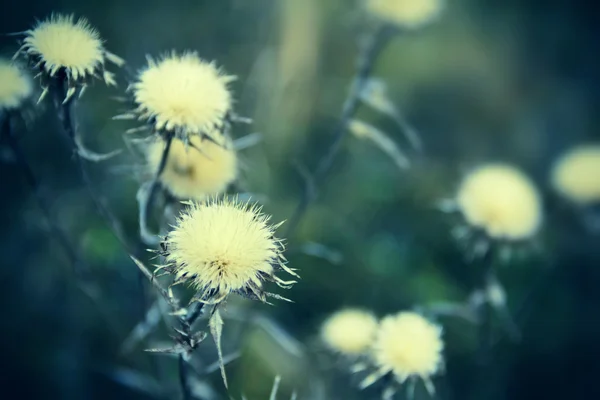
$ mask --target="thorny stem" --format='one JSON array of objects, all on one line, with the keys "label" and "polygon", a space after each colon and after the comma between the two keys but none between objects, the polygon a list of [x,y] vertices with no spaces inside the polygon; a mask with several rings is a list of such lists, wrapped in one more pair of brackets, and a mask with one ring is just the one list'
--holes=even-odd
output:
[{"label": "thorny stem", "polygon": [[140,235],[145,243],[150,244],[156,244],[157,236],[149,234],[148,226],[148,222],[160,185],[159,179],[165,168],[173,139],[173,134],[168,134],[165,139],[165,146],[162,153],[159,165],[152,181],[146,193],[144,193],[139,205],[140,209],[139,221],[140,227]]},{"label": "thorny stem", "polygon": [[131,254],[137,255],[138,251],[129,245],[120,223],[117,218],[106,205],[106,201],[95,189],[79,150],[77,139],[76,125],[73,114],[76,96],[72,96],[67,99],[68,83],[64,74],[55,81],[54,99],[62,129],[68,139],[73,151],[75,160],[80,171],[84,183],[98,213],[108,222],[112,229],[113,233],[125,249]]},{"label": "thorny stem", "polygon": [[11,148],[19,166],[21,168],[26,180],[33,190],[35,197],[42,212],[55,239],[62,247],[73,268],[76,275],[80,276],[87,267],[80,259],[76,251],[69,240],[67,235],[52,215],[50,201],[45,197],[29,163],[14,134],[11,122],[11,115],[3,112],[0,116],[0,128],[2,135],[6,137],[8,144]]},{"label": "thorny stem", "polygon": [[344,140],[348,133],[347,125],[358,109],[360,102],[361,92],[367,83],[378,57],[395,32],[393,28],[384,25],[367,39],[358,62],[357,71],[352,83],[348,94],[343,105],[340,119],[334,130],[334,138],[326,153],[319,162],[312,177],[312,181],[307,185],[308,187],[288,223],[285,237],[290,238],[296,229],[311,203],[316,200],[318,187],[325,179],[329,173]]}]

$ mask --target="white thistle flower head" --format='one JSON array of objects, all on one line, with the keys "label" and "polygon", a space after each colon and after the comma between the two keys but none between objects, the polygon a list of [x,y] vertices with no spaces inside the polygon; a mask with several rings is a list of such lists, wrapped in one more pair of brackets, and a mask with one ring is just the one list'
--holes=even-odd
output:
[{"label": "white thistle flower head", "polygon": [[443,361],[442,352],[444,345],[442,339],[442,330],[440,326],[434,324],[415,312],[401,312],[397,314],[385,317],[381,322],[375,338],[372,354],[373,360],[377,366],[381,375],[392,372],[400,383],[413,376],[419,377],[427,381],[440,370]]},{"label": "white thistle flower head", "polygon": [[33,91],[32,81],[29,76],[22,71],[17,65],[5,59],[0,58],[0,111],[17,109],[22,106],[25,101],[30,97]]},{"label": "white thistle flower head", "polygon": [[489,164],[477,168],[466,176],[460,186],[455,201],[467,223],[476,228],[482,229],[491,239],[524,240],[536,234],[542,224],[542,208],[540,196],[533,182],[519,170],[509,165],[501,164]]},{"label": "white thistle flower head", "polygon": [[342,354],[350,356],[357,356],[363,354],[369,350],[372,344],[378,326],[378,322],[375,316],[371,313],[367,311],[358,309],[344,309],[330,316],[324,323],[321,330],[321,338],[329,348]]},{"label": "white thistle flower head", "polygon": [[[165,167],[159,178],[163,186],[176,198],[184,200],[202,200],[208,197],[224,192],[228,186],[236,179],[238,171],[238,159],[231,140],[227,135],[217,135],[212,140],[198,136],[192,136],[187,144],[175,137],[172,141]],[[160,138],[149,146],[147,156],[148,163],[152,172],[158,170],[165,144],[164,140]]]},{"label": "white thistle flower head", "polygon": [[555,164],[552,171],[552,184],[556,191],[568,199],[579,204],[591,204],[600,202],[600,145],[583,145],[575,148],[569,151],[560,158]]},{"label": "white thistle flower head", "polygon": [[186,283],[197,291],[197,295],[191,300],[204,303],[217,304],[224,300],[230,293],[237,293],[245,297],[266,302],[266,297],[285,299],[280,296],[266,292],[263,288],[264,281],[272,281],[281,287],[288,288],[297,281],[285,281],[276,276],[277,270],[283,270],[297,278],[297,274],[285,265],[286,260],[282,253],[284,248],[281,240],[275,237],[275,230],[282,224],[273,225],[269,224],[270,217],[262,213],[259,207],[251,203],[225,199],[221,200],[212,199],[201,203],[190,203],[190,207],[182,213],[173,229],[162,243],[163,253],[167,262],[161,269],[173,274],[175,279],[173,284]]},{"label": "white thistle flower head", "polygon": [[232,97],[227,85],[236,78],[226,75],[211,62],[203,61],[195,52],[189,52],[179,55],[174,52],[157,61],[148,57],[148,66],[139,73],[137,79],[130,87],[137,107],[134,112],[137,117],[150,123],[157,132],[169,132],[183,140],[193,135],[210,135],[221,131],[226,119],[232,108]]},{"label": "white thistle flower head", "polygon": [[97,30],[91,26],[85,18],[75,19],[73,15],[52,14],[48,19],[37,23],[34,28],[24,32],[25,36],[22,46],[15,56],[23,53],[35,69],[39,69],[43,76],[54,78],[63,72],[70,89],[85,84],[85,80],[93,76],[101,76],[107,85],[115,85],[114,75],[105,70],[106,59],[119,66],[125,64],[123,60],[106,50]]},{"label": "white thistle flower head", "polygon": [[414,29],[419,28],[433,20],[439,16],[444,6],[444,0],[366,0],[365,6],[368,12],[379,19],[402,28],[409,29]]}]

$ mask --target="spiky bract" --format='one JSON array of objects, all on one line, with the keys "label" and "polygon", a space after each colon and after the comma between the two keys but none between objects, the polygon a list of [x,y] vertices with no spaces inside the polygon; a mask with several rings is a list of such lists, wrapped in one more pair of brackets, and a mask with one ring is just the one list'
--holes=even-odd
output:
[{"label": "spiky bract", "polygon": [[[24,54],[35,68],[40,70],[43,76],[53,78],[63,71],[68,82],[69,89],[84,83],[87,78],[100,75],[107,85],[115,85],[114,75],[105,70],[105,62],[108,60],[118,65],[123,65],[123,60],[106,50],[97,30],[91,26],[85,18],[75,19],[73,15],[54,14],[47,19],[38,23],[34,28],[26,31],[22,46],[16,54]],[[42,85],[48,85],[44,81]]]},{"label": "spiky bract", "polygon": [[[189,200],[202,200],[207,197],[221,193],[235,180],[238,170],[237,156],[233,147],[232,141],[226,136],[219,135],[214,137],[214,141],[197,136],[191,137],[187,145],[179,139],[173,139],[165,167],[159,178],[162,184],[171,194],[180,199]],[[149,146],[147,157],[151,172],[157,171],[165,145],[164,140],[159,138]]]},{"label": "spiky bract", "polygon": [[278,226],[269,224],[270,217],[262,213],[260,208],[252,203],[235,200],[218,200],[214,199],[200,203],[191,203],[189,208],[182,213],[173,229],[163,243],[166,264],[163,269],[175,275],[175,284],[186,282],[199,292],[193,300],[208,303],[218,303],[224,300],[230,293],[234,292],[250,298],[265,301],[267,296],[280,297],[263,291],[263,282],[267,280],[272,281],[283,287],[288,287],[296,281],[283,281],[274,274],[279,270],[284,270],[292,275],[298,276],[285,265],[285,259],[282,253],[284,248],[281,240],[275,237],[275,231]]},{"label": "spiky bract", "polygon": [[147,121],[159,132],[165,131],[175,133],[180,139],[185,140],[192,135],[210,135],[222,130],[226,117],[231,110],[232,100],[227,84],[235,78],[224,74],[211,62],[207,62],[199,58],[195,52],[189,52],[179,55],[174,52],[156,61],[148,57],[148,66],[139,73],[135,82],[131,87],[134,100],[137,106],[134,113],[139,119]]}]

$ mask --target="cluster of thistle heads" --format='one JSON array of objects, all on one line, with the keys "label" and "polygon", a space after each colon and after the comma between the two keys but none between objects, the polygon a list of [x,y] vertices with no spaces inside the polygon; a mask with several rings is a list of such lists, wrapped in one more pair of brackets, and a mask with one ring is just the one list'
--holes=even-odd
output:
[{"label": "cluster of thistle heads", "polygon": [[[128,108],[114,118],[139,122],[130,132],[148,131],[152,139],[146,150],[146,159],[151,171],[161,170],[158,178],[163,189],[174,198],[188,201],[161,242],[162,261],[157,270],[172,276],[172,285],[186,284],[195,291],[192,302],[219,306],[231,293],[266,303],[268,298],[285,299],[264,289],[264,282],[272,282],[287,289],[297,281],[281,279],[276,273],[282,271],[297,279],[297,273],[286,265],[283,241],[275,236],[277,228],[256,204],[221,196],[238,177],[239,163],[230,133],[231,123],[236,120],[229,83],[235,79],[211,62],[202,59],[193,51],[180,53],[171,52],[157,58],[151,57],[126,88]],[[0,59],[0,113],[7,119],[24,113],[51,93],[57,106],[73,102],[94,79],[116,86],[115,74],[107,70],[108,62],[121,67],[125,61],[106,50],[99,34],[85,19],[62,15],[54,15],[22,33],[21,46],[12,61]],[[420,377],[432,392],[431,378],[443,368],[442,328],[415,312],[401,312],[378,320],[371,312],[349,308],[335,314],[324,323],[321,337],[329,348],[352,361],[353,369],[367,371],[361,386],[366,387],[385,376],[393,376],[395,384]],[[507,164],[491,163],[478,166],[466,174],[452,197],[439,203],[443,209],[457,214],[461,220],[454,233],[461,242],[468,242],[473,253],[484,254],[495,244],[520,243],[534,238],[543,226],[543,209],[541,196],[534,182],[516,167]],[[600,201],[600,146],[588,145],[571,150],[557,161],[550,180],[557,192],[575,204],[586,206]],[[406,30],[420,27],[440,14],[443,4],[442,0],[364,0],[368,14],[382,22]],[[384,393],[390,399],[398,388],[391,383]],[[357,120],[352,125],[357,134],[367,132]],[[40,82],[39,92],[33,82],[35,78]],[[33,71],[33,78],[24,66]]]}]

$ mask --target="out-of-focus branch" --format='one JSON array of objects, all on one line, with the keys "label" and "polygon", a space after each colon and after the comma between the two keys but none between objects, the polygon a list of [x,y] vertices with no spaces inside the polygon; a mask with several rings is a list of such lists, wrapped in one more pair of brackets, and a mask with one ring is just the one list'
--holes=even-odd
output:
[{"label": "out-of-focus branch", "polygon": [[43,193],[39,183],[17,139],[12,128],[11,116],[7,111],[0,114],[0,132],[2,137],[5,137],[26,180],[32,189],[39,207],[43,214],[47,222],[53,237],[62,247],[77,276],[87,271],[87,267],[82,261],[77,252],[68,238],[68,236],[52,215],[50,201]]},{"label": "out-of-focus branch", "polygon": [[383,26],[369,37],[364,45],[363,49],[358,61],[357,72],[351,85],[350,90],[343,105],[340,119],[335,128],[333,135],[334,139],[324,155],[319,162],[312,176],[311,183],[314,190],[306,190],[302,198],[288,222],[285,237],[290,238],[297,228],[301,220],[311,203],[317,198],[318,194],[317,190],[319,185],[323,182],[329,173],[340,150],[343,141],[348,133],[347,125],[358,109],[360,102],[360,98],[361,92],[367,83],[378,57],[396,31],[388,26]]}]

